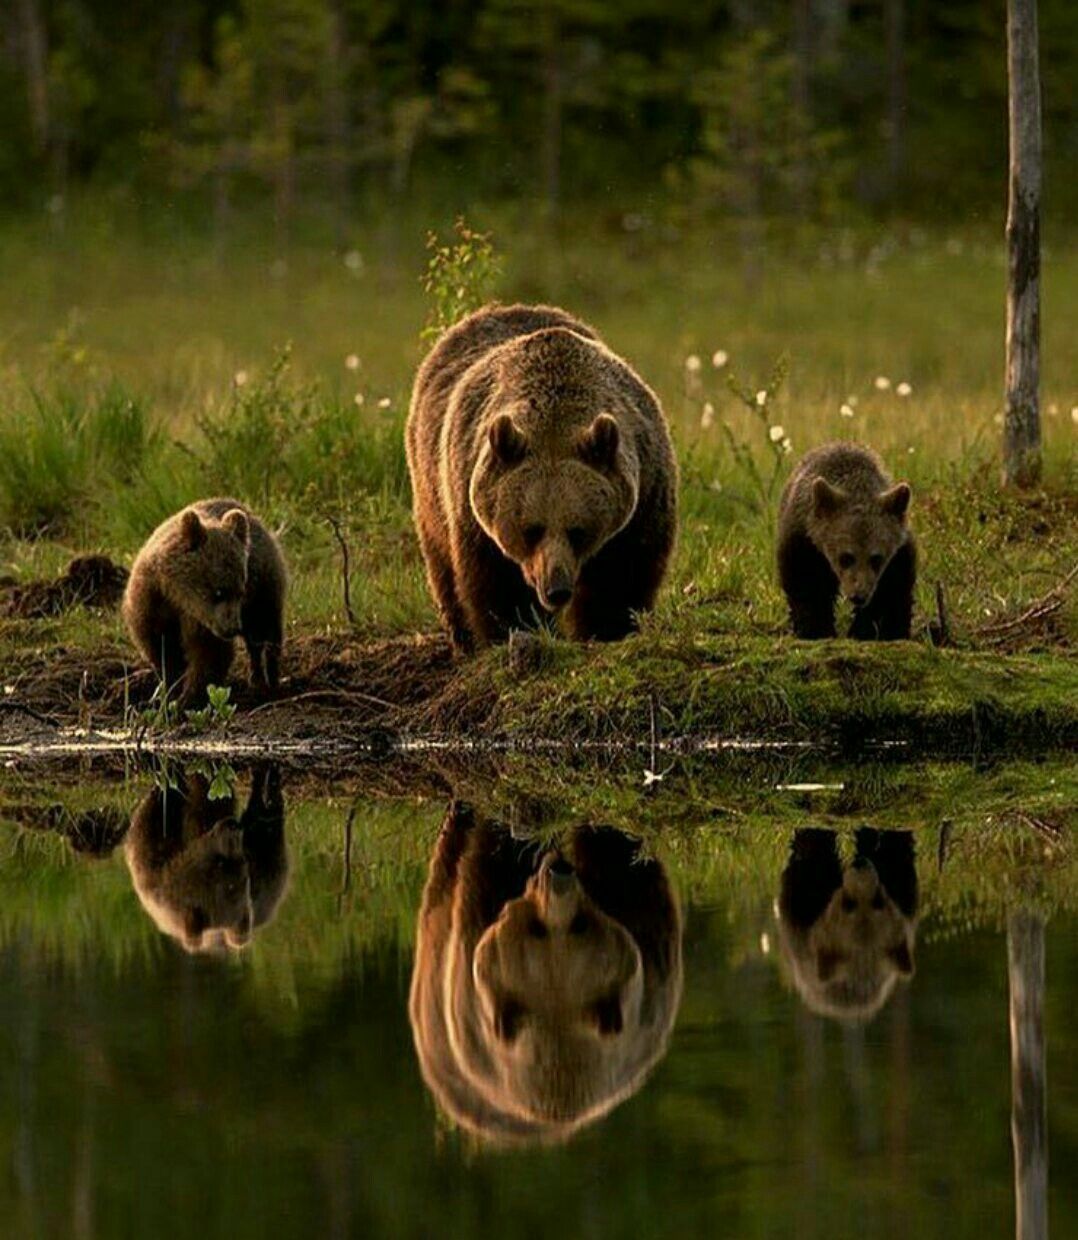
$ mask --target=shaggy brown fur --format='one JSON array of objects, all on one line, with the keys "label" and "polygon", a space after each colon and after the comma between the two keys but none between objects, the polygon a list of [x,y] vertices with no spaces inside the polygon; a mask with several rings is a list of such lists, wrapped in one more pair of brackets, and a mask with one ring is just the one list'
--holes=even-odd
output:
[{"label": "shaggy brown fur", "polygon": [[125,841],[126,860],[139,901],[158,928],[193,953],[243,948],[257,929],[273,919],[287,885],[288,863],[284,830],[284,810],[278,769],[267,765],[254,771],[247,807],[239,819],[235,798],[210,799],[207,779],[199,774],[182,775],[178,785],[152,789],[135,810]]},{"label": "shaggy brown fur", "polygon": [[406,433],[416,523],[431,589],[457,650],[505,639],[512,628],[530,626],[541,613],[564,613],[569,633],[578,638],[618,639],[634,628],[634,613],[650,608],[670,557],[676,530],[677,467],[665,419],[653,392],[583,324],[555,307],[490,306],[468,317],[442,337],[418,371]]},{"label": "shaggy brown fur", "polygon": [[801,638],[835,637],[835,602],[840,591],[854,606],[850,637],[885,640],[909,638],[916,573],[916,543],[906,521],[911,492],[907,483],[892,484],[880,458],[868,448],[852,443],[832,443],[810,451],[799,463],[784,489],[780,505],[777,555],[780,580],[787,597],[794,632]]},{"label": "shaggy brown fur", "polygon": [[640,859],[638,842],[612,829],[580,826],[565,841],[564,851],[515,838],[502,825],[477,817],[467,806],[451,805],[432,859],[419,922],[409,1012],[423,1078],[451,1119],[496,1144],[560,1140],[605,1114],[638,1089],[664,1052],[679,1004],[681,989],[681,923],[676,901],[661,865]]},{"label": "shaggy brown fur", "polygon": [[918,891],[912,832],[880,831],[865,827],[856,831],[854,859],[844,867],[838,853],[838,837],[833,830],[806,828],[795,833],[778,903],[780,944],[795,985],[804,1002],[813,1012],[855,1022],[868,1020],[882,1008],[899,979],[909,979],[913,975]]},{"label": "shaggy brown fur", "polygon": [[124,598],[123,613],[130,636],[170,690],[182,680],[179,703],[186,706],[200,701],[210,683],[223,684],[232,663],[234,639],[241,635],[249,653],[253,686],[267,692],[278,688],[287,571],[277,541],[258,518],[232,499],[213,499],[196,502],[160,525],[137,555]]}]

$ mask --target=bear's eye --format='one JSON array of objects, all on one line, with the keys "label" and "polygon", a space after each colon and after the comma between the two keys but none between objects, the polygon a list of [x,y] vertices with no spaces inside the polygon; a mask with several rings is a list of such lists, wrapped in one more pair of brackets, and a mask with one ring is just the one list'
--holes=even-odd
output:
[{"label": "bear's eye", "polygon": [[856,900],[847,894],[844,894],[841,901],[841,907],[844,912],[849,913],[853,912],[856,907]]},{"label": "bear's eye", "polygon": [[534,550],[542,540],[545,534],[545,528],[543,525],[535,524],[526,527],[523,535],[525,544],[528,550]]},{"label": "bear's eye", "polygon": [[547,928],[543,922],[537,918],[533,918],[528,922],[527,931],[530,936],[537,939],[544,939],[548,937],[548,933]]},{"label": "bear's eye", "polygon": [[869,562],[872,569],[877,572],[881,569],[884,561],[884,557],[881,554],[877,553],[870,556]]},{"label": "bear's eye", "polygon": [[879,911],[884,909],[886,901],[882,893],[878,890],[871,900],[871,907],[875,910]]},{"label": "bear's eye", "polygon": [[846,569],[852,567],[855,562],[855,556],[849,552],[844,552],[839,557],[839,567]]},{"label": "bear's eye", "polygon": [[586,914],[582,912],[578,912],[571,921],[568,928],[570,935],[578,936],[586,933],[590,927],[591,923],[590,917]]},{"label": "bear's eye", "polygon": [[218,603],[225,601],[228,596],[228,591],[225,589],[220,587],[213,590],[212,594],[213,602]]},{"label": "bear's eye", "polygon": [[510,1043],[516,1039],[525,1015],[525,1010],[522,1005],[513,1000],[506,1000],[500,1007],[495,1015],[495,1030],[498,1036],[503,1040]]},{"label": "bear's eye", "polygon": [[581,527],[571,527],[567,533],[567,537],[574,552],[579,553],[584,547],[588,540],[588,535],[587,530]]}]

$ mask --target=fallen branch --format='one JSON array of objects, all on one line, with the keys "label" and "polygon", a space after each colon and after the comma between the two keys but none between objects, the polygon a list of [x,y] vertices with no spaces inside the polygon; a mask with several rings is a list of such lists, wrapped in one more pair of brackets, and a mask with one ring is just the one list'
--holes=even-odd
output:
[{"label": "fallen branch", "polygon": [[292,696],[275,699],[261,704],[246,712],[245,718],[249,718],[257,713],[283,706],[289,706],[301,701],[326,698],[350,701],[361,701],[379,706],[385,709],[393,709],[393,704],[377,697],[362,692],[331,689],[321,689],[308,691]]},{"label": "fallen branch", "polygon": [[1078,574],[1078,563],[1065,575],[1065,577],[1018,616],[1009,620],[996,622],[982,626],[976,631],[978,636],[990,641],[1004,639],[1016,630],[1036,624],[1060,609],[1065,601],[1068,588]]},{"label": "fallen branch", "polygon": [[44,714],[22,703],[13,701],[0,699],[0,710],[16,711],[27,715],[36,720],[54,728],[58,726],[58,721],[53,717]]}]

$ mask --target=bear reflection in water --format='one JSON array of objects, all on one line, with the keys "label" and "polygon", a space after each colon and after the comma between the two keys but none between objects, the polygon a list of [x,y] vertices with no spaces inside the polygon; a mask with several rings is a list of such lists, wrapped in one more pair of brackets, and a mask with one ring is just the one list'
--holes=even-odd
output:
[{"label": "bear reflection in water", "polygon": [[662,865],[640,857],[639,842],[612,829],[579,826],[552,848],[513,837],[507,829],[455,803],[447,813],[431,863],[420,915],[409,1014],[424,1081],[450,1119],[487,1141],[502,1144],[561,1140],[605,1114],[637,1090],[665,1051],[680,1000],[682,978],[680,913]]},{"label": "bear reflection in water", "polygon": [[840,859],[838,834],[833,830],[806,828],[795,832],[777,906],[781,949],[799,995],[813,1012],[850,1022],[867,1021],[876,1015],[887,1001],[899,979],[909,979],[913,975],[918,891],[911,831],[881,831],[863,826],[855,832],[853,858],[846,864]]},{"label": "bear reflection in water", "polygon": [[135,809],[125,841],[126,860],[137,896],[156,926],[192,953],[240,949],[249,942],[254,931],[274,917],[287,885],[288,865],[279,770],[268,765],[254,770],[249,799],[242,817],[237,818],[236,795],[211,800],[208,779],[197,773],[182,774],[177,787],[153,788]]}]

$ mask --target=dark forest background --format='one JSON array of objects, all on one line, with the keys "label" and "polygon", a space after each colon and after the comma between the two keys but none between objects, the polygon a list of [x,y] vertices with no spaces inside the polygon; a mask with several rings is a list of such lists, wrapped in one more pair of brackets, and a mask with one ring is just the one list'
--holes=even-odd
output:
[{"label": "dark forest background", "polygon": [[[627,211],[658,203],[699,216],[832,218],[891,215],[964,218],[1001,213],[1006,179],[1005,4],[999,0],[585,0],[145,0],[6,0],[0,11],[0,200],[9,208],[62,208],[65,194],[85,186],[150,203],[168,198],[223,222],[232,210],[265,202],[282,228],[312,212],[334,221],[399,200],[534,199],[550,210],[586,203]],[[1040,0],[1049,211],[1064,211],[1078,200],[1073,169],[1078,158],[1078,28],[1074,0]]]}]

